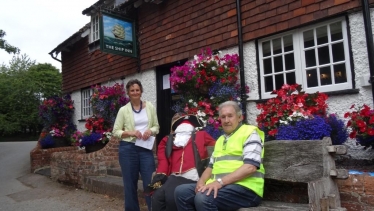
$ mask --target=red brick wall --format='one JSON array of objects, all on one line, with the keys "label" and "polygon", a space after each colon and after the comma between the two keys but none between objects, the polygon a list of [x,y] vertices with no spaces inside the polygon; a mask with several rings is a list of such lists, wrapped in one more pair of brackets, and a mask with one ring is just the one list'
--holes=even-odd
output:
[{"label": "red brick wall", "polygon": [[51,168],[51,179],[67,184],[71,184],[77,187],[82,187],[83,183],[84,177],[88,175],[105,175],[108,168],[119,168],[118,154],[118,150],[119,140],[113,137],[105,146],[105,147],[98,151],[86,154],[84,150],[80,151],[71,152],[59,152],[52,155],[50,164]]},{"label": "red brick wall", "polygon": [[340,194],[342,207],[345,207],[349,211],[374,211],[374,176],[367,173],[362,174],[350,174],[348,180],[337,180],[338,185]]},{"label": "red brick wall", "polygon": [[242,0],[242,7],[243,31],[243,40],[247,41],[278,32],[290,29],[318,20],[333,16],[339,14],[345,13],[350,10],[362,8],[361,7],[360,1],[356,0],[254,0]]},{"label": "red brick wall", "polygon": [[223,1],[211,0],[205,1],[193,0],[191,1],[168,1],[164,4],[156,6],[152,4],[146,4],[140,8],[138,20],[139,20],[140,41],[142,68],[149,68],[179,60],[191,57],[199,52],[201,48],[208,46],[213,49],[217,49],[229,46],[234,46],[237,42],[236,9],[235,1]]},{"label": "red brick wall", "polygon": [[104,53],[99,50],[89,52],[88,45],[88,37],[86,37],[73,45],[69,50],[69,52],[62,51],[62,69],[63,85],[62,89],[64,93],[70,92],[95,85],[95,84],[104,83],[114,79],[118,79],[126,75],[132,74],[137,72],[137,59]]}]

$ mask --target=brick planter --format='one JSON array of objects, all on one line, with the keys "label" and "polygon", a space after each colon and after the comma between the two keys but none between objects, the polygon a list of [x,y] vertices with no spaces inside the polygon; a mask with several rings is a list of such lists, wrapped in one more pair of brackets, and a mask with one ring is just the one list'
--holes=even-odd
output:
[{"label": "brick planter", "polygon": [[89,176],[107,175],[107,169],[119,167],[118,154],[118,150],[119,140],[113,137],[102,149],[95,152],[89,153],[85,153],[85,150],[69,151],[53,153],[51,160],[51,177],[53,180],[72,185],[76,187],[82,188],[84,180],[84,177]]},{"label": "brick planter", "polygon": [[31,170],[32,174],[36,170],[40,168],[49,167],[50,165],[52,154],[56,152],[73,151],[77,151],[77,147],[73,146],[61,147],[45,149],[42,149],[40,142],[43,137],[45,137],[45,136],[47,132],[46,131],[42,131],[38,140],[37,144],[34,149],[30,152],[30,160]]}]

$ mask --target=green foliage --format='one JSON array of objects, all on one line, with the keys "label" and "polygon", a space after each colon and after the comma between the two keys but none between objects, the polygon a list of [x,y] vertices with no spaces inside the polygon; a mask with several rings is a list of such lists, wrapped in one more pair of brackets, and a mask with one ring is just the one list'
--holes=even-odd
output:
[{"label": "green foliage", "polygon": [[1,65],[0,70],[0,135],[8,135],[22,133],[27,131],[40,132],[41,126],[38,116],[38,108],[43,98],[56,94],[61,94],[61,75],[56,68],[49,64],[37,64],[25,55],[17,55],[10,61],[9,65]]},{"label": "green foliage", "polygon": [[13,46],[7,43],[8,42],[4,39],[3,38],[6,34],[6,32],[0,29],[0,49],[4,49],[6,52],[10,54],[11,53],[16,54],[20,52],[19,48]]}]

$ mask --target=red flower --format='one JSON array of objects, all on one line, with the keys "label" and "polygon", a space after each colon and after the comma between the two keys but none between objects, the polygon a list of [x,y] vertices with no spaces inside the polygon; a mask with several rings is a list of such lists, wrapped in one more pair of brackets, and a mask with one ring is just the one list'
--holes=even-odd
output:
[{"label": "red flower", "polygon": [[276,135],[277,131],[277,129],[274,129],[269,131],[269,135],[274,136]]},{"label": "red flower", "polygon": [[356,131],[352,131],[349,135],[350,138],[353,139],[356,137]]},{"label": "red flower", "polygon": [[357,107],[354,104],[349,108],[354,110],[350,112],[346,112],[344,115],[345,118],[349,118],[348,122],[347,122],[346,126],[351,129],[350,138],[356,138],[356,136],[359,136],[365,138],[370,136],[374,136],[374,111],[368,106],[364,104],[364,105]]},{"label": "red flower", "polygon": [[275,97],[270,99],[265,103],[257,105],[257,107],[261,112],[256,119],[258,124],[263,130],[265,126],[268,131],[268,136],[275,136],[277,132],[277,128],[279,127],[279,120],[288,121],[288,117],[292,115],[295,111],[305,116],[318,115],[323,116],[326,114],[327,106],[326,102],[327,98],[327,94],[319,93],[308,94],[301,91],[301,85],[297,84],[290,85],[284,84],[281,89],[272,91],[272,93],[278,95]]},{"label": "red flower", "polygon": [[374,129],[372,128],[370,128],[368,130],[367,129],[368,135],[373,136],[374,136]]}]

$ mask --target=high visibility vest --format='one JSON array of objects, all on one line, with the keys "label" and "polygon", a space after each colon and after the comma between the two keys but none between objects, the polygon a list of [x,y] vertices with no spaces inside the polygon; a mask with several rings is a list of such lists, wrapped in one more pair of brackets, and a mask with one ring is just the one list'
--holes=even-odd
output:
[{"label": "high visibility vest", "polygon": [[[208,184],[214,181],[218,178],[221,178],[235,171],[244,164],[243,159],[243,147],[245,142],[255,129],[259,135],[261,139],[262,145],[264,145],[264,132],[258,129],[257,127],[249,125],[242,125],[233,135],[229,137],[224,147],[224,136],[221,136],[216,142],[213,154],[214,160],[212,174],[211,178],[205,183]],[[265,171],[262,161],[259,169],[248,177],[238,181],[234,184],[238,184],[248,188],[255,192],[255,193],[261,197],[263,197],[264,181],[264,177]],[[261,154],[261,160],[263,159],[264,153],[264,147]]]}]

